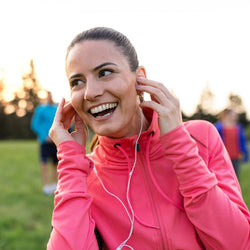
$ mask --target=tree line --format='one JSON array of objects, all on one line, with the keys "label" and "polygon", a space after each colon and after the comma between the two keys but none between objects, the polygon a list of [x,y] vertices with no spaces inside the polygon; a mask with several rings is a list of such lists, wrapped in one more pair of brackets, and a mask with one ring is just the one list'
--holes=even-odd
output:
[{"label": "tree line", "polygon": [[20,88],[16,89],[16,91],[12,93],[9,93],[7,84],[5,83],[4,74],[3,70],[3,76],[0,80],[0,139],[32,139],[36,138],[30,127],[31,118],[37,105],[41,103],[44,91],[38,80],[35,70],[34,62],[31,59],[29,66],[29,70],[22,73],[22,83]]},{"label": "tree line", "polygon": [[[0,139],[35,139],[36,137],[30,127],[32,116],[37,105],[41,103],[46,92],[40,84],[35,70],[34,61],[30,60],[28,72],[22,72],[22,82],[21,87],[16,90],[15,92],[6,94],[8,88],[4,78],[4,72],[2,69],[2,78],[0,78]],[[218,112],[213,110],[213,94],[208,85],[203,91],[200,97],[200,99],[193,114],[187,116],[183,111],[182,114],[184,120],[202,119],[215,123],[218,119]],[[232,108],[238,112],[239,116],[239,121],[250,131],[250,122],[247,117],[247,113],[242,100],[240,96],[231,93],[228,97],[228,103],[227,107]],[[248,138],[250,139],[250,132],[249,134]]]}]

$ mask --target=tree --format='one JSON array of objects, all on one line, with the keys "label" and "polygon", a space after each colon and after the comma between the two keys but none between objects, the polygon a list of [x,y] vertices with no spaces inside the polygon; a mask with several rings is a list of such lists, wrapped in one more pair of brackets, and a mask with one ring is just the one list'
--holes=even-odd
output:
[{"label": "tree", "polygon": [[195,111],[193,115],[189,117],[186,118],[187,120],[192,119],[190,120],[198,119],[205,120],[209,121],[213,123],[216,121],[216,117],[214,114],[214,95],[210,88],[208,82],[207,84],[203,91],[202,91],[200,99]]},{"label": "tree", "polygon": [[201,94],[200,100],[197,106],[196,111],[201,112],[204,114],[210,114],[214,113],[214,108],[213,110],[214,104],[214,95],[209,86],[209,85],[208,81],[207,84],[205,88],[203,90]]},{"label": "tree", "polygon": [[16,90],[13,94],[13,98],[9,100],[2,100],[1,103],[4,103],[4,117],[1,117],[4,121],[0,129],[0,138],[9,139],[24,139],[35,138],[34,134],[30,128],[30,124],[35,107],[41,102],[40,94],[44,91],[41,86],[36,75],[35,68],[33,60],[31,60],[29,64],[29,69],[22,74],[22,83],[21,87]]},{"label": "tree", "polygon": [[29,68],[27,72],[23,72],[22,79],[22,84],[13,94],[13,98],[6,102],[5,109],[5,113],[8,114],[15,112],[16,116],[21,117],[28,115],[33,113],[35,108],[40,102],[41,101],[39,95],[40,91],[42,91],[42,87],[40,85],[36,74],[33,60],[31,60],[29,64]]},{"label": "tree", "polygon": [[30,63],[28,72],[24,73],[23,74],[22,78],[23,82],[22,87],[16,94],[17,107],[16,114],[19,116],[32,114],[33,113],[35,108],[41,101],[40,97],[39,96],[39,92],[43,90],[38,80],[35,70],[35,68],[33,60],[31,60]]},{"label": "tree", "polygon": [[3,68],[1,68],[0,75],[0,112],[4,111],[3,110],[4,93],[3,93],[5,88],[4,77],[4,72]]},{"label": "tree", "polygon": [[1,135],[4,134],[5,122],[6,124],[4,109],[5,105],[4,100],[4,92],[6,88],[4,76],[4,71],[5,70],[1,69],[0,80],[0,138],[4,137]]}]

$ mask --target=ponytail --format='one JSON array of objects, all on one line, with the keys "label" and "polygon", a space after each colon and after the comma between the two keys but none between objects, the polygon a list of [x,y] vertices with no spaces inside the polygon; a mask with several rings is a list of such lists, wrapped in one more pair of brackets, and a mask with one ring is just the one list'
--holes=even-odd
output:
[{"label": "ponytail", "polygon": [[93,152],[94,150],[97,146],[98,144],[99,146],[99,142],[97,134],[95,134],[90,144],[90,152]]}]

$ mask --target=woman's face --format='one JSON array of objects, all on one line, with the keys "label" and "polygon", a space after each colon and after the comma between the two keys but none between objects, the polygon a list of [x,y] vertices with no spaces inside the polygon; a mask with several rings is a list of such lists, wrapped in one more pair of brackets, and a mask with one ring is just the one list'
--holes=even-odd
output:
[{"label": "woman's face", "polygon": [[89,41],[84,41],[75,45],[69,52],[66,63],[66,72],[71,88],[71,101],[72,105],[78,114],[98,135],[102,135],[110,137],[119,138],[136,134],[140,125],[140,113],[136,91],[135,87],[136,83],[136,73],[131,71],[126,57],[120,51],[113,42],[102,40],[97,41],[91,40]]}]

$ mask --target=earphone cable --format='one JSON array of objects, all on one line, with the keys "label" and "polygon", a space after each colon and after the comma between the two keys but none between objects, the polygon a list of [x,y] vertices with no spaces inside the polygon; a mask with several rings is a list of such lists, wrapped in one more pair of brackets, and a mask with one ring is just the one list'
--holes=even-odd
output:
[{"label": "earphone cable", "polygon": [[128,216],[131,223],[130,233],[129,234],[126,240],[123,241],[116,249],[116,250],[120,250],[121,249],[125,246],[133,250],[133,247],[130,246],[126,244],[131,237],[133,232],[134,222],[134,213],[133,208],[130,201],[129,197],[129,193],[132,175],[134,171],[136,165],[137,159],[137,148],[138,142],[142,132],[143,124],[143,114],[141,109],[141,121],[140,130],[137,138],[135,144],[135,158],[133,166],[130,172],[129,173],[128,183],[127,184],[126,197],[129,207],[131,211],[131,216],[129,213],[128,209],[119,197],[107,190],[104,184],[98,174],[97,170],[96,170],[94,162],[91,156],[88,157],[92,160],[92,161],[94,165],[93,170],[95,173],[104,190],[110,195],[117,199],[122,205],[124,208]]}]

